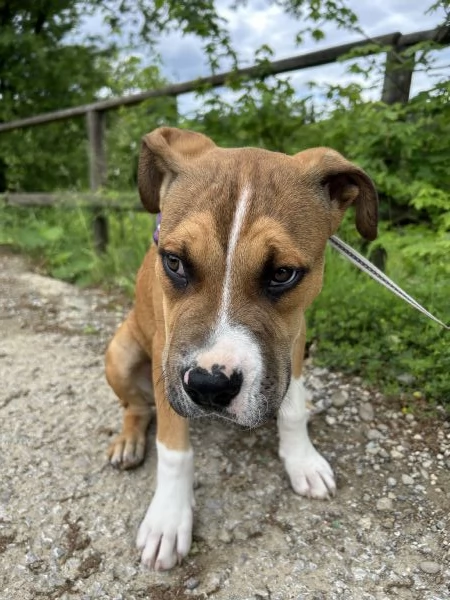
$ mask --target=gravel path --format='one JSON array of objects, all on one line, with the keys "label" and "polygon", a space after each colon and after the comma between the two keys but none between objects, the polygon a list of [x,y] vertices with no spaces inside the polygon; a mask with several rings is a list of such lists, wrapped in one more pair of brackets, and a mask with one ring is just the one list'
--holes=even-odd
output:
[{"label": "gravel path", "polygon": [[250,433],[216,422],[195,423],[192,442],[196,451],[197,503],[193,550],[183,565],[169,573],[157,574],[142,569],[134,545],[135,533],[154,489],[154,452],[150,452],[144,466],[132,472],[117,472],[107,465],[105,455],[110,436],[119,431],[120,409],[103,377],[103,353],[106,342],[126,311],[125,302],[97,291],[86,291],[33,273],[19,256],[0,254],[0,418],[0,599],[5,600],[53,599],[161,599],[214,598],[218,600],[387,600],[450,600],[450,424],[438,409],[434,418],[425,420],[401,413],[401,405],[363,387],[358,379],[351,380],[308,365],[308,382],[313,394],[311,436],[338,473],[338,495],[327,503],[298,498],[291,491],[278,458],[274,423]]}]

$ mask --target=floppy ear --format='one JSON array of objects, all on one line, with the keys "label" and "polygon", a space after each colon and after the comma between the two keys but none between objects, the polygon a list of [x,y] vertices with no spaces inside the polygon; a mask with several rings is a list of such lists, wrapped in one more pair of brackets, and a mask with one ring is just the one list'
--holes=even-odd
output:
[{"label": "floppy ear", "polygon": [[303,151],[293,157],[301,162],[303,167],[313,175],[315,185],[320,186],[325,192],[330,203],[332,231],[333,234],[339,225],[346,209],[351,205],[355,205],[356,217],[356,227],[361,236],[369,240],[374,240],[377,235],[378,209],[378,198],[376,190],[372,181],[362,169],[347,160],[338,152],[328,148],[321,147]]},{"label": "floppy ear", "polygon": [[215,146],[211,139],[201,134],[187,130],[168,127],[161,127],[143,137],[138,168],[138,187],[141,200],[145,208],[152,213],[160,212],[164,195],[172,182],[186,167],[190,161],[194,160],[202,154]]}]

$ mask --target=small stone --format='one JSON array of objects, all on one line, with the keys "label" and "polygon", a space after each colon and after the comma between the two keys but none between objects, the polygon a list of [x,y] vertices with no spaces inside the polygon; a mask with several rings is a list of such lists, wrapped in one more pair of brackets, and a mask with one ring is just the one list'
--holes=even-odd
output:
[{"label": "small stone", "polygon": [[403,457],[403,453],[402,453],[396,449],[393,449],[390,453],[391,458],[395,460],[404,458]]},{"label": "small stone", "polygon": [[66,575],[70,578],[76,578],[78,574],[81,563],[81,560],[78,558],[72,557],[65,561],[64,570]]},{"label": "small stone", "polygon": [[433,575],[439,573],[441,569],[441,567],[438,563],[431,561],[424,561],[419,564],[419,566],[420,570],[425,573],[428,574]]},{"label": "small stone", "polygon": [[382,433],[377,429],[369,429],[366,433],[366,435],[367,439],[372,440],[376,440],[381,439],[384,437]]},{"label": "small stone", "polygon": [[402,483],[406,485],[413,485],[414,483],[414,479],[410,476],[406,474],[402,474],[401,479],[402,479]]},{"label": "small stone", "polygon": [[396,479],[392,477],[388,477],[387,479],[387,483],[389,487],[395,487],[397,485],[397,481]]},{"label": "small stone", "polygon": [[60,559],[66,555],[66,551],[62,548],[58,547],[54,547],[52,550],[52,552],[54,556],[56,559]]},{"label": "small stone", "polygon": [[331,400],[332,403],[334,407],[339,408],[343,407],[347,402],[349,396],[347,392],[343,390],[338,390],[332,395]]},{"label": "small stone", "polygon": [[372,526],[372,522],[370,517],[366,516],[367,517],[362,517],[359,521],[359,525],[362,529],[366,530],[370,530]]},{"label": "small stone", "polygon": [[321,380],[320,380],[316,377],[312,376],[311,378],[310,376],[308,383],[308,387],[312,388],[317,391],[322,390],[324,386],[324,385]]},{"label": "small stone", "polygon": [[263,600],[270,599],[270,596],[268,591],[266,590],[257,590],[254,595],[252,600]]},{"label": "small stone", "polygon": [[137,569],[129,565],[124,568],[124,574],[127,579],[130,579],[136,576],[137,572],[138,572]]},{"label": "small stone", "polygon": [[211,594],[215,592],[220,588],[221,580],[219,575],[214,573],[210,575],[205,583],[205,590],[204,590],[207,595]]},{"label": "small stone", "polygon": [[362,421],[369,422],[373,420],[374,418],[374,412],[373,408],[371,404],[367,402],[363,402],[359,407],[359,417],[360,417]]},{"label": "small stone", "polygon": [[34,565],[36,563],[40,562],[40,559],[32,552],[28,552],[26,555],[25,561],[26,565],[30,567]]},{"label": "small stone", "polygon": [[382,497],[377,501],[376,506],[377,510],[382,511],[389,511],[393,509],[393,503],[391,499],[386,497]]},{"label": "small stone", "polygon": [[232,542],[233,538],[232,534],[228,531],[226,530],[222,530],[219,535],[218,538],[220,541],[227,544]]},{"label": "small stone", "polygon": [[313,374],[319,377],[326,376],[330,373],[329,372],[326,368],[322,367],[315,367],[313,370]]},{"label": "small stone", "polygon": [[367,454],[374,455],[378,454],[379,451],[379,447],[377,443],[373,441],[370,441],[366,446],[365,451]]},{"label": "small stone", "polygon": [[47,536],[43,533],[41,533],[41,537],[42,545],[46,548],[51,548],[51,547],[53,544],[53,539]]},{"label": "small stone", "polygon": [[389,517],[383,520],[381,524],[386,529],[390,529],[394,528],[395,522],[395,521],[393,518]]},{"label": "small stone", "polygon": [[309,407],[309,410],[314,414],[319,414],[327,410],[330,406],[331,401],[327,398],[321,398],[315,402],[313,406]]},{"label": "small stone", "polygon": [[425,469],[421,468],[419,470],[422,477],[426,480],[430,479],[429,478],[429,475],[427,471]]},{"label": "small stone", "polygon": [[332,416],[328,415],[326,415],[325,418],[326,423],[331,426],[335,425],[336,423],[336,418]]},{"label": "small stone", "polygon": [[185,583],[185,588],[189,590],[193,590],[198,587],[199,583],[200,583],[199,580],[193,577],[190,577]]},{"label": "small stone", "polygon": [[368,578],[368,572],[364,569],[357,567],[353,567],[352,570],[353,576],[355,580],[355,581],[360,582]]}]

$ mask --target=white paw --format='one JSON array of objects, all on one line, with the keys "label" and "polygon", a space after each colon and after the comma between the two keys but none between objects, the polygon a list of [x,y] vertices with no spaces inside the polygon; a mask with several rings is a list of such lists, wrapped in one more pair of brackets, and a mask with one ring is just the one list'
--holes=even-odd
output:
[{"label": "white paw", "polygon": [[157,470],[157,488],[146,514],[140,526],[137,537],[137,546],[142,552],[142,562],[145,566],[157,570],[168,570],[175,566],[189,551],[192,539],[193,513],[194,500],[193,489],[193,453],[191,449],[184,451],[177,451],[168,449],[162,444],[157,442],[158,465]]},{"label": "white paw", "polygon": [[302,378],[296,379],[292,378],[287,394],[281,405],[278,416],[278,426],[280,438],[279,454],[283,461],[291,482],[292,487],[297,494],[313,498],[328,498],[335,493],[336,487],[334,476],[331,468],[327,461],[319,454],[310,441],[307,428],[308,414],[306,407],[307,394]]},{"label": "white paw", "polygon": [[336,490],[335,480],[332,469],[327,461],[312,447],[306,456],[301,456],[285,459],[285,467],[290,479],[291,484],[295,492],[300,495],[312,498],[325,499],[333,496]]},{"label": "white paw", "polygon": [[186,556],[190,549],[192,538],[193,511],[191,502],[181,503],[175,496],[169,500],[156,492],[154,497],[140,526],[137,537],[137,546],[142,552],[142,563],[149,568],[157,570],[167,570],[172,568]]}]

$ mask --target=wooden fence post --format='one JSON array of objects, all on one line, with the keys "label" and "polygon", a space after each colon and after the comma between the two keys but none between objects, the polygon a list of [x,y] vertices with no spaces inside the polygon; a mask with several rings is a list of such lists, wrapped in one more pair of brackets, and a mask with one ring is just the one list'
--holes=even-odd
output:
[{"label": "wooden fence post", "polygon": [[406,48],[396,45],[386,54],[385,73],[381,101],[387,104],[400,103],[404,103],[408,102],[409,98],[412,77],[414,69],[414,57],[403,60],[402,53]]},{"label": "wooden fence post", "polygon": [[[92,110],[87,113],[87,123],[89,142],[89,157],[90,189],[94,192],[104,184],[106,180],[106,160],[104,142],[104,113],[99,111]],[[101,253],[105,252],[108,242],[108,222],[105,213],[97,209],[93,210],[93,229],[94,245],[97,252]]]},{"label": "wooden fence post", "polygon": [[[409,99],[412,77],[414,69],[414,57],[403,58],[402,53],[406,48],[398,44],[394,44],[391,50],[386,54],[385,71],[381,100],[387,104],[401,103],[406,104]],[[382,246],[378,246],[370,252],[369,258],[380,270],[385,271],[388,256],[386,250]],[[392,162],[398,161],[397,157],[384,157]]]}]

